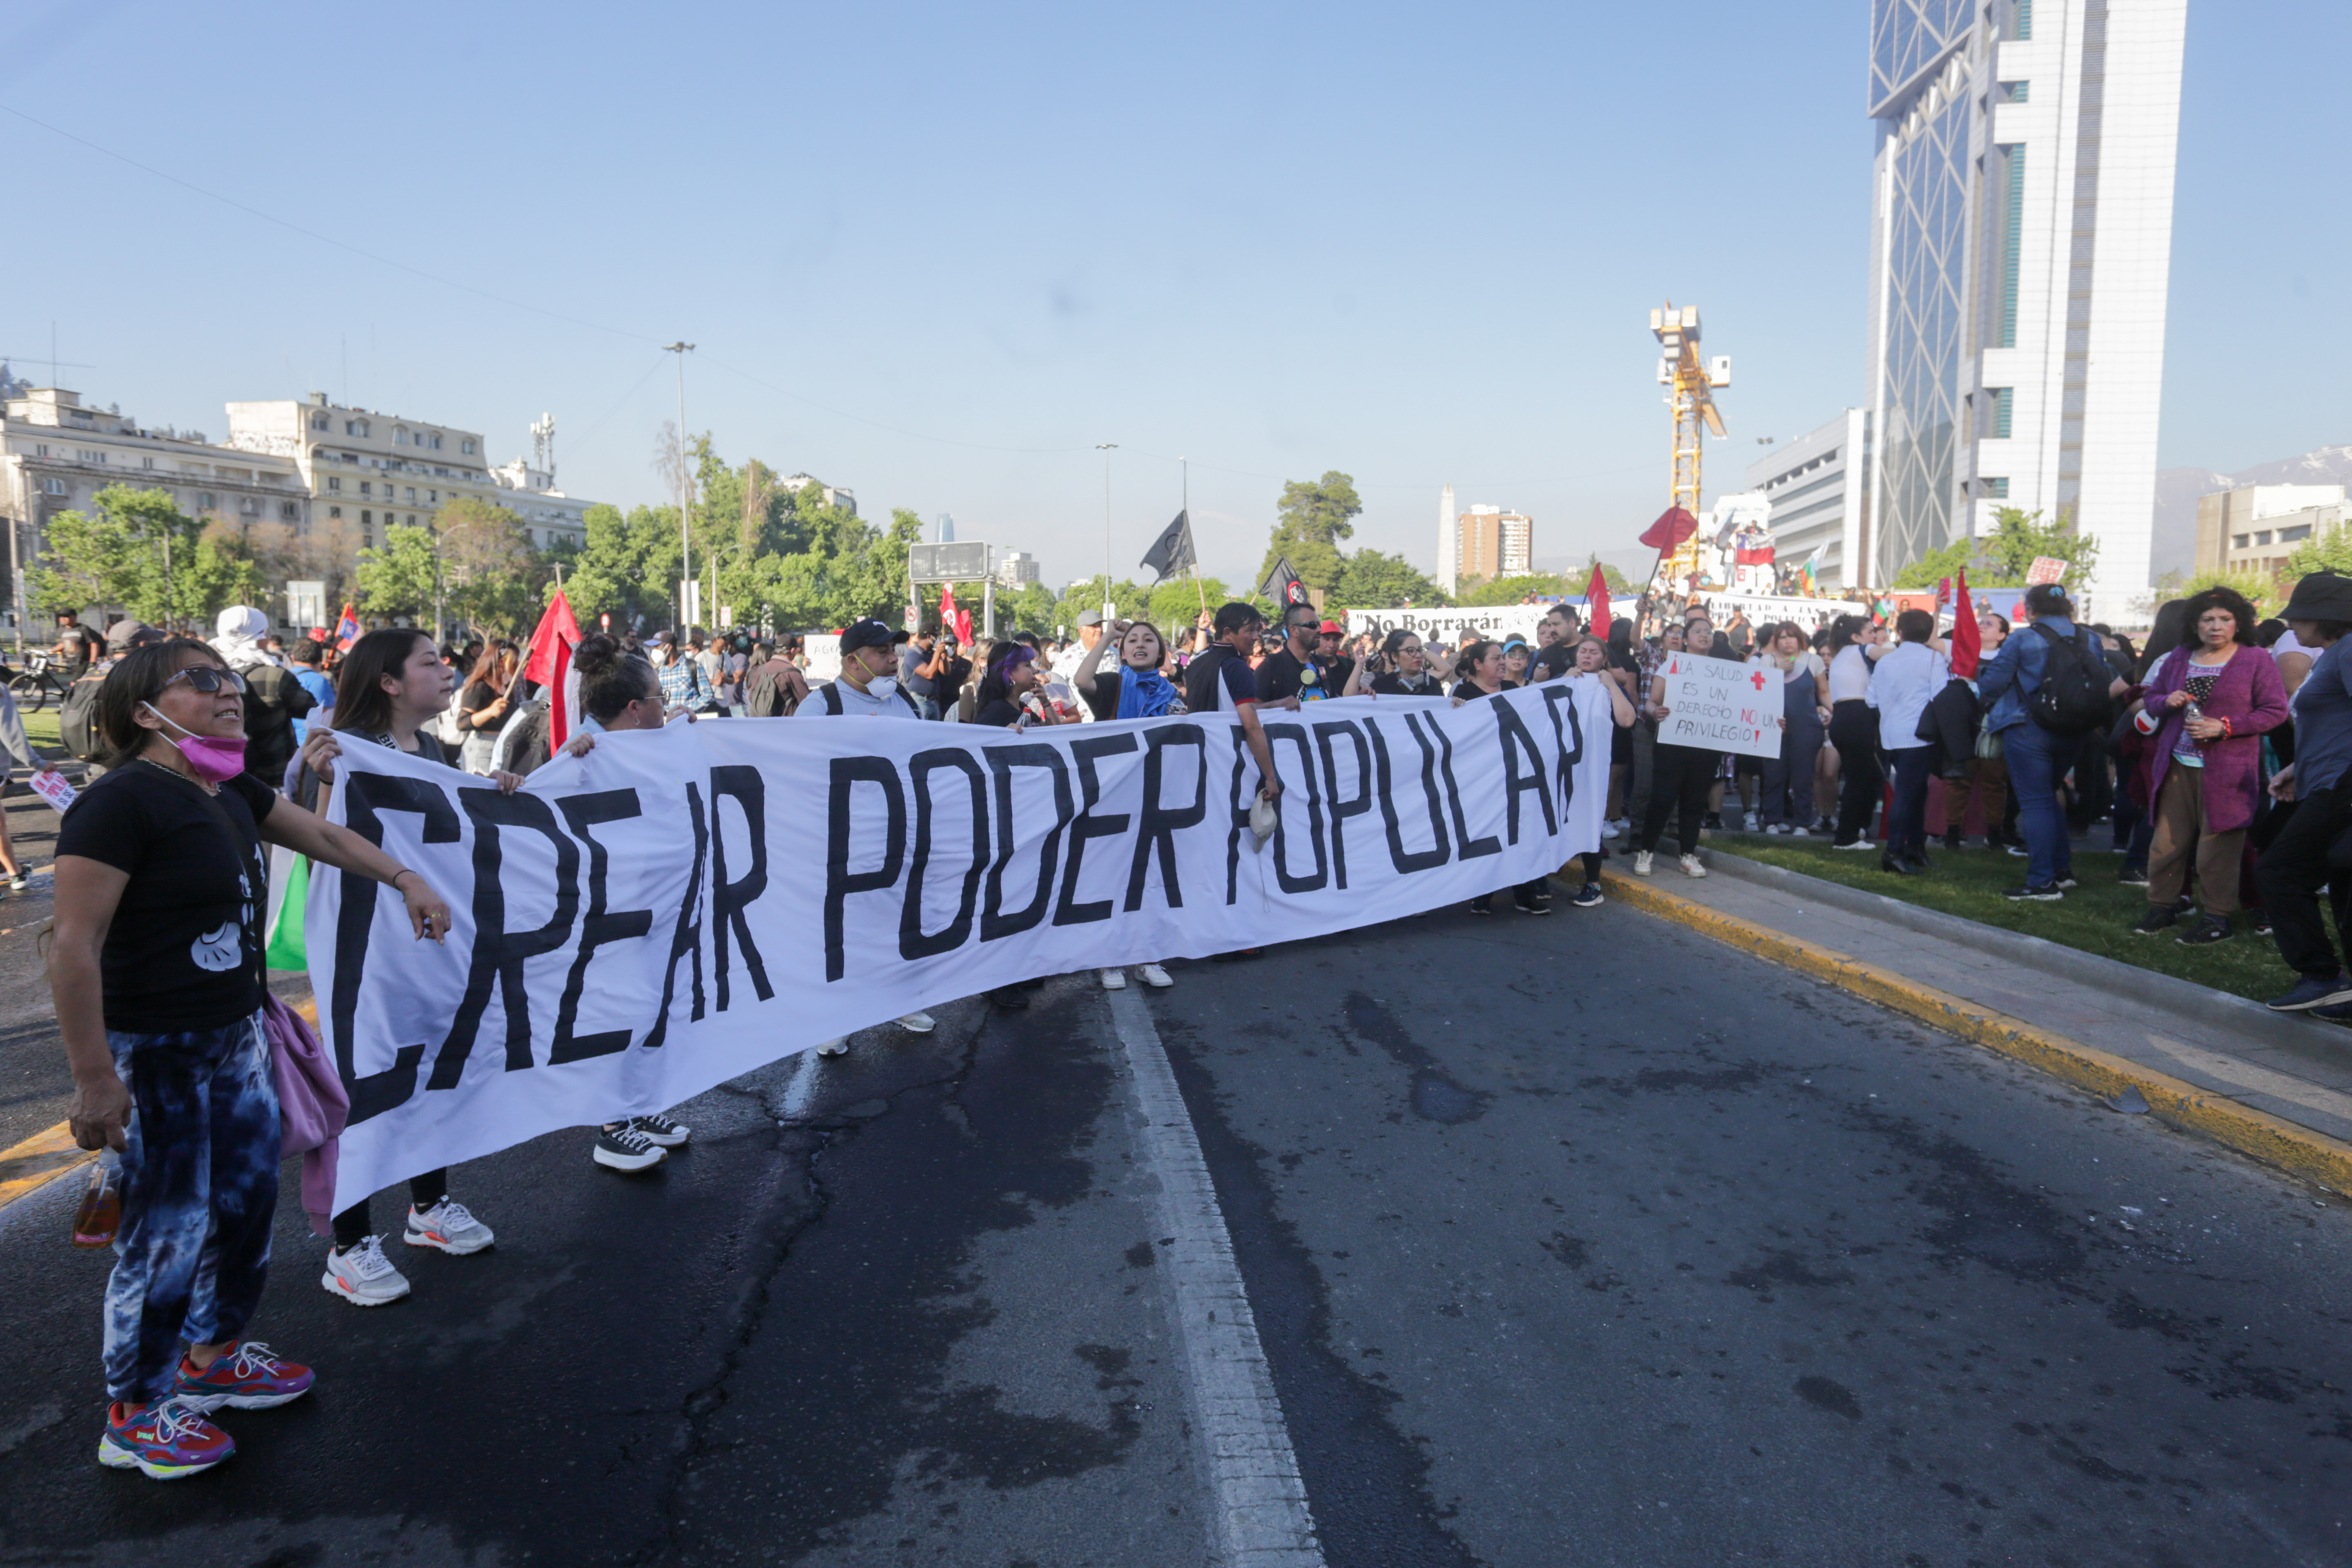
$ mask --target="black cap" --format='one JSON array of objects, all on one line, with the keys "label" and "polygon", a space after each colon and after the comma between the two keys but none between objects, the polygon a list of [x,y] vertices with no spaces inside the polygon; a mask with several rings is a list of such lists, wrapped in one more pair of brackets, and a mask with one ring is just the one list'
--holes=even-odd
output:
[{"label": "black cap", "polygon": [[866,617],[854,623],[843,631],[840,640],[840,651],[845,654],[871,647],[889,647],[893,641],[892,628],[883,621]]},{"label": "black cap", "polygon": [[2352,622],[2352,578],[2330,572],[2316,572],[2305,575],[2296,582],[2289,602],[2277,615],[2282,621],[2310,620]]}]

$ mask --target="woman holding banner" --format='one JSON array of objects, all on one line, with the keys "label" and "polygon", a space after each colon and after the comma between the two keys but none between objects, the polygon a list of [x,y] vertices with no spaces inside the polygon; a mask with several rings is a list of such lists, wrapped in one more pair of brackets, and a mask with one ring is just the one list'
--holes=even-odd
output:
[{"label": "woman holding banner", "polygon": [[1443,695],[1443,686],[1430,668],[1421,637],[1408,628],[1400,627],[1391,631],[1381,645],[1378,655],[1366,658],[1361,663],[1365,668],[1377,670],[1368,685],[1374,695],[1417,696],[1428,697]]},{"label": "woman holding banner", "polygon": [[1783,622],[1768,629],[1752,663],[1770,666],[1780,674],[1784,696],[1784,717],[1780,756],[1762,760],[1759,815],[1766,835],[1805,837],[1813,819],[1815,757],[1822,747],[1830,713],[1825,692],[1827,668],[1808,647],[1806,636],[1792,623]]},{"label": "woman holding banner", "polygon": [[[1164,717],[1187,711],[1182,692],[1161,672],[1169,656],[1164,639],[1153,623],[1116,619],[1078,666],[1073,684],[1097,721]],[[1174,982],[1161,964],[1150,962],[1138,966],[1139,976],[1152,988],[1169,988]],[[1124,990],[1127,983],[1124,968],[1100,968],[1099,980],[1105,990]],[[1097,674],[1106,651],[1116,646],[1121,668],[1107,674]]]},{"label": "woman holding banner", "polygon": [[266,1284],[282,1149],[273,1058],[264,1028],[264,842],[400,889],[415,935],[439,942],[449,931],[449,909],[424,879],[354,833],[298,811],[245,772],[244,681],[205,643],[180,637],[131,650],[108,674],[97,700],[109,770],[66,811],[57,844],[55,932],[47,963],[58,1019],[76,1085],[68,1122],[79,1147],[120,1151],[122,1184],[115,1265],[106,1290],[103,1357],[111,1405],[99,1461],[163,1479],[194,1474],[231,1456],[235,1443],[206,1417],[223,1405],[250,1410],[282,1405],[309,1391],[313,1373],[242,1338]]},{"label": "woman holding banner", "polygon": [[[1505,674],[1507,658],[1504,644],[1481,639],[1465,646],[1459,661],[1465,676],[1451,693],[1454,705],[1497,696],[1517,687]],[[1551,893],[1547,878],[1538,877],[1512,888],[1516,906],[1525,914],[1542,916],[1550,913]],[[1475,897],[1468,905],[1472,913],[1482,916],[1492,914],[1492,892]]]},{"label": "woman holding banner", "polygon": [[[456,767],[457,763],[429,727],[445,710],[452,674],[429,636],[415,628],[381,628],[359,637],[339,668],[332,730],[314,730],[304,743],[298,791],[320,818],[325,817],[332,795],[335,760],[345,736],[412,754],[423,761]],[[364,1198],[333,1218],[334,1244],[320,1284],[328,1292],[361,1307],[383,1304],[409,1294],[411,1285],[383,1253],[381,1235],[373,1233],[370,1200]],[[446,1168],[415,1176],[403,1238],[407,1243],[463,1257],[493,1245],[495,1234],[447,1194]],[[499,772],[488,775],[509,795],[523,782],[519,774]]]}]

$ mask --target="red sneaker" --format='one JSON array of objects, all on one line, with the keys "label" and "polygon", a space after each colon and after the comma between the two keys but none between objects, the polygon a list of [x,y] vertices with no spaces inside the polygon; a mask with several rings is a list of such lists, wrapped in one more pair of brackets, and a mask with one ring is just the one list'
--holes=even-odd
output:
[{"label": "red sneaker", "polygon": [[312,1369],[272,1356],[265,1343],[242,1341],[226,1351],[200,1373],[184,1357],[180,1365],[175,1394],[179,1401],[200,1413],[208,1414],[225,1405],[242,1409],[267,1408],[283,1405],[309,1391],[315,1378]]},{"label": "red sneaker", "polygon": [[160,1401],[132,1412],[121,1401],[110,1406],[108,1430],[99,1446],[98,1461],[110,1468],[135,1468],[158,1480],[178,1479],[207,1469],[234,1455],[235,1446],[230,1436],[185,1403],[175,1398]]}]

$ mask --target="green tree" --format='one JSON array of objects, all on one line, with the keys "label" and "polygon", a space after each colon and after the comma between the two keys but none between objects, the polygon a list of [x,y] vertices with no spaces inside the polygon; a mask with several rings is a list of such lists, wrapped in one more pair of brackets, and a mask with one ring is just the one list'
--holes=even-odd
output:
[{"label": "green tree", "polygon": [[437,590],[437,555],[433,531],[420,526],[395,525],[386,528],[383,545],[361,550],[352,576],[359,608],[377,616],[404,617],[421,625],[430,617]]},{"label": "green tree", "polygon": [[2097,556],[2097,540],[2076,532],[2068,520],[2044,523],[2040,510],[2028,513],[2014,507],[1997,510],[1995,530],[1987,535],[1960,538],[1914,561],[1897,574],[1892,585],[1898,589],[1928,589],[1967,567],[1971,587],[2021,587],[2034,559],[2045,557],[2068,562],[2067,582],[2079,584],[2092,574]]},{"label": "green tree", "polygon": [[1184,628],[1195,626],[1204,605],[1211,615],[1232,596],[1220,578],[1201,578],[1196,580],[1171,579],[1153,587],[1149,595],[1145,616],[1171,640]]},{"label": "green tree", "polygon": [[1604,584],[1613,599],[1622,596],[1637,596],[1640,590],[1624,573],[1613,565],[1602,561],[1595,552],[1589,553],[1588,562],[1575,573],[1570,592],[1580,594],[1589,586],[1593,570],[1597,567],[1601,572]]},{"label": "green tree", "polygon": [[115,483],[98,491],[94,515],[68,510],[51,519],[44,531],[42,554],[26,571],[27,595],[44,609],[81,609],[93,604],[122,606],[131,616],[163,627],[181,627],[199,618],[205,612],[207,584],[243,579],[223,570],[216,553],[209,564],[200,555],[204,523],[179,511],[169,492]]},{"label": "green tree", "polygon": [[1443,603],[1444,595],[1436,584],[1410,565],[1402,557],[1367,548],[1347,556],[1335,596],[1327,599],[1327,608],[1380,608],[1405,606],[1427,607]]},{"label": "green tree", "polygon": [[1278,558],[1287,558],[1305,587],[1330,592],[1341,586],[1345,560],[1338,544],[1353,534],[1352,520],[1364,510],[1349,474],[1331,469],[1317,481],[1286,481],[1277,510],[1277,521],[1257,574],[1257,583],[1263,584]]},{"label": "green tree", "polygon": [[999,599],[999,625],[1003,630],[1029,630],[1042,635],[1050,632],[1055,623],[1058,604],[1056,596],[1042,584],[1034,581],[1023,584],[1015,593]]},{"label": "green tree", "polygon": [[543,573],[519,516],[508,509],[468,497],[448,502],[435,515],[434,531],[440,562],[443,599],[446,608],[484,636],[520,637],[529,633],[545,599],[539,587]]},{"label": "green tree", "polygon": [[1524,603],[1531,594],[1538,597],[1557,596],[1571,591],[1557,574],[1530,574],[1483,579],[1465,585],[1454,600],[1460,606],[1490,607]]},{"label": "green tree", "polygon": [[2284,578],[2292,580],[2316,572],[2324,571],[2352,575],[2352,529],[2340,527],[2315,534],[2302,542],[2287,559]]}]

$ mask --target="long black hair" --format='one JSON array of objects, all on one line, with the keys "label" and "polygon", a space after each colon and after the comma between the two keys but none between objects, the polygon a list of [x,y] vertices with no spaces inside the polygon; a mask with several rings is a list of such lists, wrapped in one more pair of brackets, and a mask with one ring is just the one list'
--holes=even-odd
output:
[{"label": "long black hair", "polygon": [[98,693],[96,719],[107,753],[100,760],[108,771],[129,765],[142,754],[152,731],[137,724],[135,717],[142,704],[154,701],[193,653],[220,668],[227,668],[218,653],[205,642],[188,637],[175,637],[159,642],[144,644],[123,655],[108,673]]},{"label": "long black hair", "polygon": [[357,639],[338,668],[332,726],[337,731],[373,735],[390,732],[393,700],[382,686],[386,676],[397,679],[420,641],[437,648],[431,636],[413,626],[373,629]]}]

